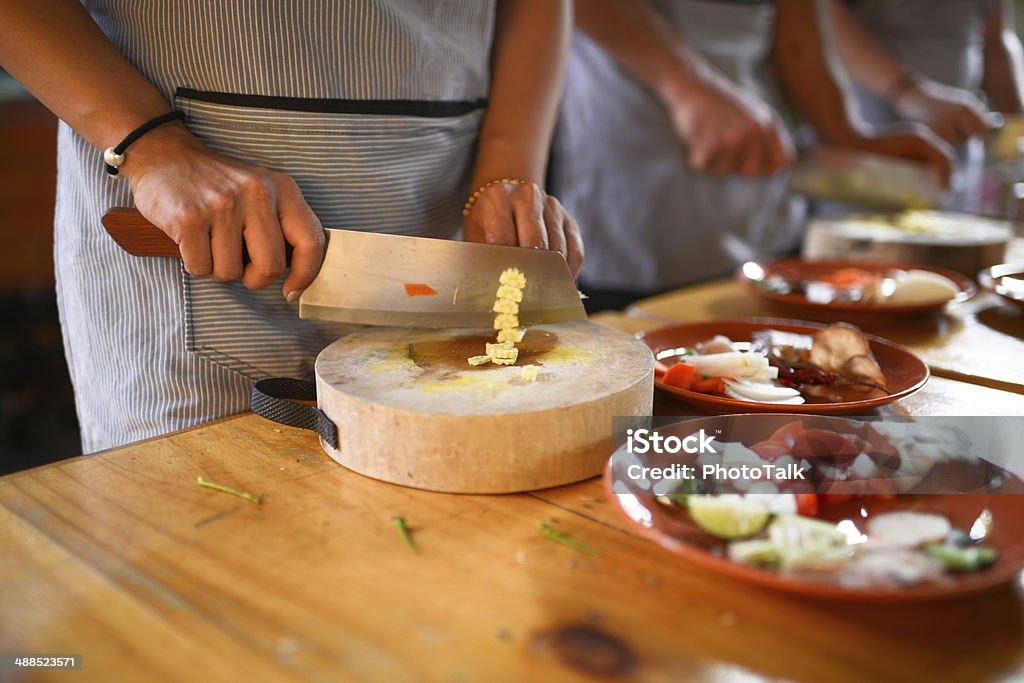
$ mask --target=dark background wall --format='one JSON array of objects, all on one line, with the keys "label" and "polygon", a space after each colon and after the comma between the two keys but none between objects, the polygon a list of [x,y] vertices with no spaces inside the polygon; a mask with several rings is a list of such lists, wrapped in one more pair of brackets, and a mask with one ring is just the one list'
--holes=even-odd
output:
[{"label": "dark background wall", "polygon": [[80,447],[71,389],[63,354],[55,299],[52,260],[56,118],[0,71],[0,146],[6,163],[0,164],[0,474],[76,455]]}]

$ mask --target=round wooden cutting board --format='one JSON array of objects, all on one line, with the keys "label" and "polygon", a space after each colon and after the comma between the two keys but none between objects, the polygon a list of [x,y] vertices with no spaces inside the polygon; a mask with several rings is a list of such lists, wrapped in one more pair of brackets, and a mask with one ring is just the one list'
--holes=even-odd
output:
[{"label": "round wooden cutting board", "polygon": [[[469,366],[466,358],[484,353],[484,342],[494,341],[494,333],[478,330],[440,330],[372,328],[343,337],[322,351],[316,362],[318,404],[338,427],[339,448],[321,444],[337,462],[366,476],[416,488],[463,493],[505,493],[556,486],[599,475],[612,451],[612,417],[651,415],[653,396],[654,357],[644,344],[620,331],[587,322],[530,327],[521,343],[516,366]],[[520,378],[521,367],[530,364],[541,366],[538,378],[533,383]]]}]

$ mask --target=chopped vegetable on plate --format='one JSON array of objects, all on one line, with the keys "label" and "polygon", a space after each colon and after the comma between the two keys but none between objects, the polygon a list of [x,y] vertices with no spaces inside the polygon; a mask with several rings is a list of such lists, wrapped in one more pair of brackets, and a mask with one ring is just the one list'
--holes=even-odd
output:
[{"label": "chopped vegetable on plate", "polygon": [[662,366],[661,384],[685,390],[727,397],[741,401],[787,405],[801,405],[811,398],[821,400],[842,399],[847,392],[867,396],[886,393],[886,379],[871,351],[870,345],[859,329],[847,324],[837,324],[822,329],[812,336],[770,329],[754,332],[750,342],[735,342],[721,334],[698,344],[692,349],[672,349],[655,354]]}]

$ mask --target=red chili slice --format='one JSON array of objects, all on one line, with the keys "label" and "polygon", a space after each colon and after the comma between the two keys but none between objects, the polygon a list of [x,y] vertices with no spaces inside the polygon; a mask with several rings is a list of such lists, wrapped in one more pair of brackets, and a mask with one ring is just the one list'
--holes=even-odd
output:
[{"label": "red chili slice", "polygon": [[405,284],[404,286],[407,296],[411,297],[422,296],[434,296],[438,295],[438,292],[426,284]]}]

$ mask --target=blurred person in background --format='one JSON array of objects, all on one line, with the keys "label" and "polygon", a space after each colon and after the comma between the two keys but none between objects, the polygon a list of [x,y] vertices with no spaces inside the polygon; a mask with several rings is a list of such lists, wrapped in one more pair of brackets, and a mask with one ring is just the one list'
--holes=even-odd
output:
[{"label": "blurred person in background", "polygon": [[867,122],[877,125],[909,120],[929,126],[935,133],[955,147],[959,164],[949,208],[977,209],[982,167],[985,161],[983,139],[988,133],[985,110],[1011,114],[1024,113],[1024,51],[1014,27],[1014,8],[1012,0],[830,0],[831,22],[837,52],[852,80],[859,112]]},{"label": "blurred person in background", "polygon": [[815,0],[576,0],[576,23],[552,166],[552,188],[580,223],[589,254],[580,279],[589,310],[625,307],[635,299],[728,273],[745,259],[794,251],[800,240],[805,214],[804,202],[789,193],[787,168],[795,156],[783,91],[825,142],[877,153],[925,161],[948,174],[950,163],[948,146],[923,127],[898,126],[879,132],[851,114],[845,78],[821,35],[825,7]]},{"label": "blurred person in background", "polygon": [[[569,0],[456,0],[438,4],[406,0],[371,0],[250,3],[226,0],[150,3],[129,0],[2,0],[0,63],[60,118],[54,264],[64,342],[86,454],[246,410],[254,381],[269,376],[309,377],[316,354],[340,333],[337,327],[298,320],[294,301],[319,270],[325,240],[320,222],[336,227],[558,249],[577,270],[583,255],[577,228],[560,204],[542,189],[571,25]],[[109,208],[132,205],[179,244],[182,259],[130,257],[107,235],[99,219]],[[105,173],[103,150],[173,108],[188,116],[148,131],[128,148],[118,178]],[[470,191],[488,184],[465,219],[461,211]],[[290,264],[285,261],[285,243],[293,248]],[[243,266],[243,243],[252,261]]]}]

